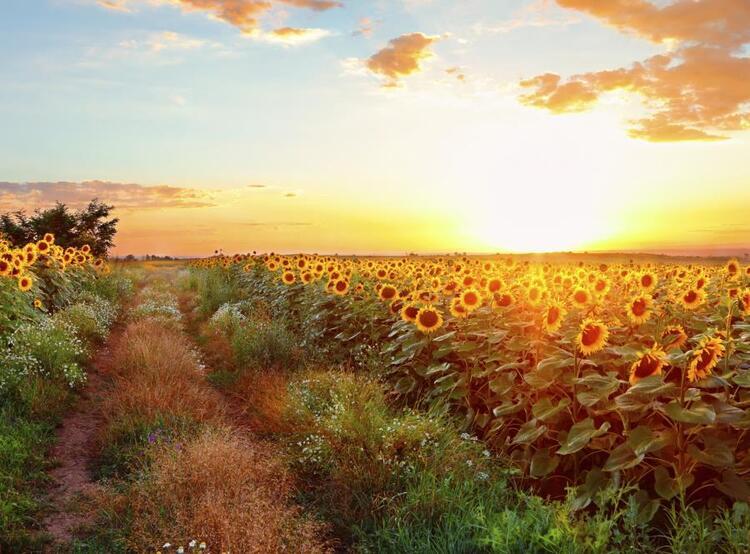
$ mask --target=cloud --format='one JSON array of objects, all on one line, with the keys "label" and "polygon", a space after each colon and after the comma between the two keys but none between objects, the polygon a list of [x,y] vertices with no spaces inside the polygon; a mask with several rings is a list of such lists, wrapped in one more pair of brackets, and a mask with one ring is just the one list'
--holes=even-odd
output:
[{"label": "cloud", "polygon": [[368,38],[372,36],[375,28],[377,26],[381,23],[381,20],[374,21],[371,17],[362,17],[359,22],[359,28],[352,32],[352,36],[364,36]]},{"label": "cloud", "polygon": [[384,86],[389,87],[398,86],[400,79],[420,71],[422,61],[432,56],[430,48],[439,38],[418,33],[412,33],[403,35],[391,40],[387,46],[375,54],[366,61],[366,66],[371,72],[387,78]]},{"label": "cloud", "polygon": [[246,186],[249,188],[256,189],[262,189],[267,188],[267,185],[261,184],[251,184]]},{"label": "cloud", "polygon": [[450,67],[445,70],[446,74],[455,77],[458,81],[465,82],[466,76],[461,67],[455,66],[457,67]]},{"label": "cloud", "polygon": [[258,31],[252,35],[256,40],[260,40],[264,42],[280,44],[288,46],[292,46],[314,42],[331,35],[330,31],[324,29],[314,28],[305,28],[283,27],[269,32]]},{"label": "cloud", "polygon": [[[176,51],[183,51],[200,49],[210,43],[209,42],[171,31],[164,31],[159,33],[154,33],[147,35],[143,40],[130,39],[119,43],[120,48],[130,50],[146,50],[155,53],[169,50]],[[216,43],[210,44],[214,47],[222,46]]]},{"label": "cloud", "polygon": [[208,193],[199,190],[165,185],[156,186],[100,181],[88,181],[84,182],[44,182],[20,183],[0,182],[0,210],[7,211],[36,208],[49,206],[59,201],[75,208],[84,207],[92,198],[98,198],[105,202],[113,204],[120,209],[191,208],[211,207],[215,205]]},{"label": "cloud", "polygon": [[647,112],[645,117],[630,122],[630,137],[656,142],[703,140],[720,140],[726,138],[726,133],[750,128],[750,58],[742,55],[742,47],[750,41],[750,3],[745,0],[678,0],[662,8],[646,0],[556,0],[560,6],[575,9],[597,18],[621,31],[632,33],[667,47],[666,52],[636,63],[629,67],[579,74],[565,80],[552,72],[521,81],[521,86],[532,90],[519,98],[524,104],[558,113],[582,111],[590,108],[606,93],[620,90],[639,95]]},{"label": "cloud", "polygon": [[316,11],[324,11],[342,6],[341,2],[333,0],[99,0],[98,4],[106,8],[121,11],[128,11],[131,4],[142,3],[176,5],[186,11],[198,11],[207,12],[213,18],[231,24],[244,33],[252,35],[260,31],[260,19],[272,9],[285,6]]},{"label": "cloud", "polygon": [[284,194],[284,197],[288,198],[292,198],[297,196],[297,193],[291,192],[289,192]]},{"label": "cloud", "polygon": [[536,27],[563,27],[579,23],[580,19],[568,13],[558,13],[551,10],[550,0],[538,0],[520,9],[514,14],[512,18],[493,24],[488,24],[480,23],[475,25],[473,29],[475,33],[479,35],[490,34],[502,34],[511,32],[521,28]]}]

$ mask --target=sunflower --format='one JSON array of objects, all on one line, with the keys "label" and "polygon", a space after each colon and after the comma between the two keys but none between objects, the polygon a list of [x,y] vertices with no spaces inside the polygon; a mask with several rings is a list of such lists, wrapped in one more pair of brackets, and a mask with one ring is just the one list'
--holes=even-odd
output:
[{"label": "sunflower", "polygon": [[593,290],[597,296],[602,297],[606,295],[610,288],[609,282],[606,278],[600,277],[602,278],[597,279],[594,285]]},{"label": "sunflower", "polygon": [[542,300],[543,295],[543,291],[539,286],[533,285],[527,290],[527,297],[530,304],[535,307],[539,305]]},{"label": "sunflower", "polygon": [[418,313],[415,323],[420,331],[427,334],[433,333],[443,325],[443,319],[441,313],[436,308],[431,305],[428,305],[421,308]]},{"label": "sunflower", "polygon": [[739,307],[743,314],[746,316],[750,315],[750,288],[746,288],[738,293],[739,301]]},{"label": "sunflower", "polygon": [[486,290],[491,294],[493,294],[500,291],[503,285],[501,280],[497,278],[492,278],[494,279],[489,279],[486,285]]},{"label": "sunflower", "polygon": [[380,288],[379,295],[380,299],[384,301],[391,301],[397,296],[398,292],[394,286],[390,285],[384,285]]},{"label": "sunflower", "polygon": [[400,313],[401,317],[404,321],[412,323],[416,321],[419,311],[419,308],[413,304],[405,304],[402,308]]},{"label": "sunflower", "polygon": [[590,301],[590,293],[586,289],[579,287],[573,292],[572,298],[573,302],[576,307],[583,307],[587,305]]},{"label": "sunflower", "polygon": [[740,272],[740,266],[738,260],[732,259],[727,262],[726,269],[727,274],[730,280],[734,280],[739,276]]},{"label": "sunflower", "polygon": [[44,254],[48,252],[50,248],[50,244],[43,240],[41,240],[36,243],[36,248],[39,253]]},{"label": "sunflower", "polygon": [[349,289],[349,282],[344,279],[339,279],[334,282],[330,289],[334,294],[341,296],[346,295]]},{"label": "sunflower", "polygon": [[43,304],[41,300],[42,299],[36,298],[33,302],[33,306],[37,309],[43,309]]},{"label": "sunflower", "polygon": [[638,280],[639,285],[643,290],[648,291],[652,290],[656,287],[657,283],[657,278],[652,272],[646,272],[641,274]]},{"label": "sunflower", "polygon": [[395,298],[389,305],[389,312],[393,315],[399,315],[404,305],[404,300],[400,298]]},{"label": "sunflower", "polygon": [[591,354],[603,349],[607,341],[609,334],[609,330],[602,322],[591,319],[586,319],[581,325],[581,329],[577,338],[578,348],[583,355]]},{"label": "sunflower", "polygon": [[463,303],[461,297],[454,297],[451,302],[450,308],[450,312],[455,318],[462,319],[468,317],[470,310]]},{"label": "sunflower", "polygon": [[55,238],[53,234],[51,233],[46,233],[43,238],[44,241],[51,245],[54,244]]},{"label": "sunflower", "polygon": [[8,261],[4,259],[0,259],[0,276],[6,276],[10,274],[12,269],[11,263]]},{"label": "sunflower", "polygon": [[314,279],[314,277],[312,273],[308,271],[304,271],[301,275],[301,279],[304,284],[308,284],[312,282]]},{"label": "sunflower", "polygon": [[666,363],[666,353],[656,346],[649,350],[640,354],[638,359],[631,366],[629,382],[634,385],[640,380],[655,375],[660,375]]},{"label": "sunflower", "polygon": [[18,287],[21,291],[26,292],[31,289],[33,285],[33,281],[31,277],[27,275],[23,275],[18,278]]},{"label": "sunflower", "polygon": [[513,296],[509,293],[495,293],[493,296],[493,307],[504,308],[510,307],[513,304],[514,300]]},{"label": "sunflower", "polygon": [[685,309],[690,310],[694,310],[700,306],[703,302],[705,297],[705,293],[701,290],[691,289],[686,292],[680,296],[680,301]]},{"label": "sunflower", "polygon": [[475,310],[480,307],[482,303],[482,299],[480,294],[475,288],[469,288],[464,290],[459,298],[461,303],[467,312],[471,312]]},{"label": "sunflower", "polygon": [[688,341],[688,337],[682,326],[678,325],[675,325],[668,327],[662,332],[661,337],[664,342],[663,350],[667,351],[680,348]]},{"label": "sunflower", "polygon": [[634,298],[626,305],[626,309],[628,317],[634,324],[640,325],[649,319],[652,312],[651,308],[652,304],[652,299],[650,295],[644,294]]},{"label": "sunflower", "polygon": [[548,306],[545,312],[543,322],[543,328],[549,333],[553,333],[559,330],[562,324],[563,319],[565,316],[565,311],[561,305],[555,303]]},{"label": "sunflower", "polygon": [[295,282],[296,278],[294,273],[290,271],[284,271],[282,275],[282,280],[284,284],[289,285],[293,284]]},{"label": "sunflower", "polygon": [[703,379],[710,375],[725,352],[725,347],[721,338],[705,338],[701,340],[694,352],[694,356],[689,365],[688,374],[688,378],[690,382],[694,382],[700,379]]}]

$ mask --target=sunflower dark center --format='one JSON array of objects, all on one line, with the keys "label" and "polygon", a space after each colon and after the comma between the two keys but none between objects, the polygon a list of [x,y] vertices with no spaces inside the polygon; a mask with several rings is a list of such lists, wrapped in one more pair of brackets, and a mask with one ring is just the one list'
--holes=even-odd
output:
[{"label": "sunflower dark center", "polygon": [[547,323],[549,324],[553,324],[558,320],[560,315],[560,311],[558,307],[554,306],[553,306],[549,308],[547,315]]},{"label": "sunflower dark center", "polygon": [[601,335],[601,330],[599,326],[595,325],[587,325],[584,329],[582,335],[582,344],[585,346],[591,346],[595,344],[599,339]]},{"label": "sunflower dark center", "polygon": [[644,315],[646,311],[647,307],[646,301],[642,299],[638,299],[633,302],[632,307],[632,311],[635,316],[640,317]]},{"label": "sunflower dark center", "polygon": [[431,310],[427,310],[422,312],[419,316],[419,320],[422,325],[427,328],[431,328],[437,325],[438,321],[438,315],[435,311]]}]

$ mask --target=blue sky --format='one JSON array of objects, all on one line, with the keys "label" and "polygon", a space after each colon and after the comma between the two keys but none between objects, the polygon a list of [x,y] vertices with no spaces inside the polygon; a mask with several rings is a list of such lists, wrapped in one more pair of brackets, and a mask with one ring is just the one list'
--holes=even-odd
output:
[{"label": "blue sky", "polygon": [[[102,181],[195,190],[211,199],[206,208],[165,206],[158,217],[179,230],[199,219],[208,230],[211,217],[233,223],[270,223],[258,241],[269,248],[314,249],[314,244],[299,240],[299,231],[280,224],[294,222],[314,225],[321,245],[334,248],[341,236],[357,237],[341,246],[357,250],[528,248],[689,248],[713,240],[704,235],[687,240],[650,225],[630,230],[631,214],[655,209],[642,196],[660,199],[659,208],[670,218],[678,216],[668,199],[687,189],[697,207],[708,202],[700,178],[711,178],[720,197],[703,214],[709,226],[737,223],[722,206],[733,196],[735,202],[748,202],[747,137],[731,131],[725,141],[638,141],[628,136],[629,122],[655,110],[630,92],[596,91],[602,71],[628,67],[658,54],[676,56],[692,36],[668,44],[644,36],[651,27],[620,28],[616,14],[596,13],[586,0],[467,0],[459,2],[420,0],[344,1],[341,7],[318,11],[275,0],[273,9],[261,14],[254,36],[220,15],[221,0],[204,0],[216,8],[186,10],[191,0],[117,0],[123,9],[110,9],[95,0],[5,0],[0,25],[0,70],[5,79],[0,91],[0,181],[6,182],[5,207],[32,200],[52,200],[39,191],[12,201],[10,184]],[[587,98],[566,99],[560,116],[549,97],[537,97],[536,106],[523,105],[521,81],[547,73],[559,74],[562,80],[584,73]],[[396,87],[385,88],[387,68],[369,68],[368,61],[399,38],[425,36],[430,46],[406,55],[415,67],[396,73]],[[126,248],[153,230],[153,206],[145,212],[129,214],[122,228]],[[588,215],[564,214],[565,240],[543,244],[557,227],[548,221],[562,205],[570,212],[582,206]],[[296,46],[272,41],[274,29],[302,29],[314,39]],[[523,206],[507,225],[497,224],[493,206],[506,202]],[[422,229],[407,240],[391,229],[393,218],[420,222]],[[722,247],[741,247],[750,237],[744,230],[727,241],[722,231]],[[237,230],[216,237],[241,250]],[[177,248],[184,253],[199,253],[209,247],[196,242]],[[532,237],[524,242],[503,239],[515,228]],[[744,63],[743,54],[728,50],[731,62]],[[455,203],[459,191],[470,195],[469,203]],[[725,112],[713,121],[725,127]]]}]

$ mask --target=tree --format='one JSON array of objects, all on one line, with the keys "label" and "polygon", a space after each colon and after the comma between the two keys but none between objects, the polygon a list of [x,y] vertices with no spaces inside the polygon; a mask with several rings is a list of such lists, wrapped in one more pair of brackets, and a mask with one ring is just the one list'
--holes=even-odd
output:
[{"label": "tree", "polygon": [[82,210],[73,211],[64,204],[59,202],[52,208],[41,210],[37,209],[30,217],[23,210],[0,215],[0,233],[16,247],[41,239],[45,233],[54,233],[55,243],[65,248],[70,247],[79,248],[86,244],[90,246],[93,254],[99,257],[106,257],[108,251],[114,244],[113,240],[117,230],[118,218],[108,219],[114,207],[94,199]]}]

